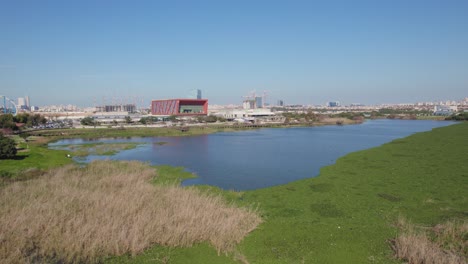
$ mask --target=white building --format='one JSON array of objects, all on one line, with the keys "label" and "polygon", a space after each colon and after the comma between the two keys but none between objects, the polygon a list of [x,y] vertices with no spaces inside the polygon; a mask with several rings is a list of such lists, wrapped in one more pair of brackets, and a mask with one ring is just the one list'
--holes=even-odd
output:
[{"label": "white building", "polygon": [[433,107],[435,108],[434,109],[433,114],[436,115],[451,115],[458,110],[457,107],[458,106],[451,106],[437,105]]},{"label": "white building", "polygon": [[271,112],[271,109],[262,108],[260,109],[223,109],[212,111],[211,110],[209,114],[225,118],[229,120],[232,120],[242,118],[249,118],[264,117],[268,117],[275,116],[275,113]]}]

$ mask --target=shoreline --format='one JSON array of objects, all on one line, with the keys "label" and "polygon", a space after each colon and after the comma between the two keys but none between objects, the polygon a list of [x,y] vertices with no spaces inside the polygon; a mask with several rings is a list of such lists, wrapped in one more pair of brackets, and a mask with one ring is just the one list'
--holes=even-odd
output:
[{"label": "shoreline", "polygon": [[269,128],[312,127],[334,125],[349,125],[362,124],[366,120],[351,120],[343,118],[329,118],[328,120],[321,122],[295,123],[283,124],[285,123],[253,124],[207,124],[203,125],[195,124],[187,124],[176,126],[163,126],[143,127],[139,126],[117,127],[99,127],[95,128],[91,127],[83,128],[59,129],[54,129],[27,131],[21,132],[32,136],[38,136],[46,138],[48,143],[62,139],[83,138],[90,139],[107,138],[130,137],[146,137],[167,136],[171,137],[184,136],[205,135],[220,132],[241,131],[254,129]]}]

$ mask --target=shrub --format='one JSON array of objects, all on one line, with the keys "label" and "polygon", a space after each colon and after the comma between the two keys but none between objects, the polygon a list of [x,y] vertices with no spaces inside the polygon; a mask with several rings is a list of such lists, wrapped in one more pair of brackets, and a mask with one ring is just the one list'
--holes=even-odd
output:
[{"label": "shrub", "polygon": [[84,118],[79,122],[83,125],[91,126],[96,125],[96,123],[94,119],[95,118],[90,117],[86,117]]},{"label": "shrub", "polygon": [[443,224],[439,224],[432,228],[417,227],[413,224],[409,223],[404,219],[400,218],[398,225],[401,231],[399,235],[393,242],[393,249],[397,258],[401,260],[405,260],[412,264],[458,264],[465,263],[468,256],[468,244],[465,242],[468,235],[468,221],[456,222],[449,221]]},{"label": "shrub", "polygon": [[4,136],[0,132],[0,159],[4,159],[11,158],[15,157],[17,152],[16,148],[16,144],[14,140]]}]

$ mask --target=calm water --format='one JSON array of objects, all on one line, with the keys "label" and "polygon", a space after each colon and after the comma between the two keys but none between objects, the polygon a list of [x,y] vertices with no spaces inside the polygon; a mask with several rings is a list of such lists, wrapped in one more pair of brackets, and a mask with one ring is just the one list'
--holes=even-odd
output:
[{"label": "calm water", "polygon": [[[315,176],[319,174],[320,168],[334,163],[336,159],[348,153],[377,146],[397,138],[405,137],[416,132],[427,131],[433,128],[453,124],[453,122],[429,121],[389,120],[372,120],[359,125],[264,129],[236,132],[221,133],[189,137],[166,137],[88,140],[78,139],[63,140],[49,145],[53,147],[60,147],[60,145],[79,144],[94,142],[140,142],[144,143],[135,149],[123,151],[113,156],[88,156],[82,161],[89,162],[96,159],[135,160],[145,161],[155,165],[167,164],[174,166],[183,166],[189,171],[197,174],[198,178],[183,181],[183,185],[205,184],[218,186],[224,189],[245,190],[260,188],[287,183],[296,180]],[[168,142],[164,145],[157,144],[158,142]]]}]

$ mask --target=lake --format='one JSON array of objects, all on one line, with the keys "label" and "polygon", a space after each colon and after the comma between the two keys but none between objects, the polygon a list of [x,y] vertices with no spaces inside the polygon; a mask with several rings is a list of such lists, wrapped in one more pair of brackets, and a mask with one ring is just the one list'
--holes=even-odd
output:
[{"label": "lake", "polygon": [[378,146],[398,138],[405,137],[417,132],[428,131],[433,128],[450,125],[455,122],[441,121],[394,120],[381,119],[368,121],[358,125],[261,129],[233,132],[226,132],[206,135],[185,137],[143,137],[128,138],[87,140],[83,139],[73,139],[61,140],[48,145],[52,148],[58,148],[72,144],[99,143],[138,142],[143,143],[136,148],[119,152],[112,156],[97,156],[91,155],[79,160],[86,163],[97,159],[128,160],[137,160],[147,162],[153,165],[160,165],[164,164],[184,167],[198,176],[197,178],[186,180],[181,184],[188,185],[207,184],[230,190],[249,190],[278,185],[305,178],[317,176],[321,167],[333,164],[338,158],[352,152]]}]

